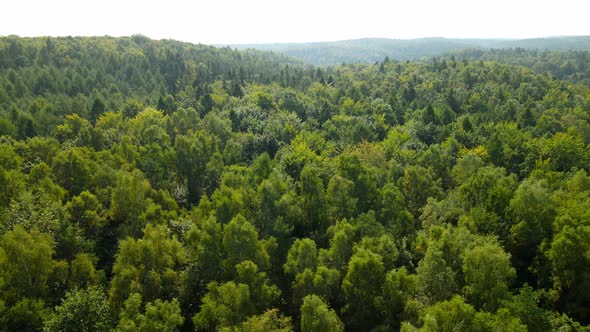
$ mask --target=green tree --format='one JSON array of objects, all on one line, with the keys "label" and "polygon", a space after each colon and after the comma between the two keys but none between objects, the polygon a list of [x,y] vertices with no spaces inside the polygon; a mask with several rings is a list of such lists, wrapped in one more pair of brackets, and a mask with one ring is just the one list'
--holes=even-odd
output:
[{"label": "green tree", "polygon": [[381,203],[380,207],[381,213],[381,218],[385,224],[390,225],[403,222],[402,221],[405,217],[404,215],[407,210],[405,208],[405,199],[403,195],[399,189],[395,185],[391,183],[387,183],[381,190]]},{"label": "green tree", "polygon": [[348,270],[342,282],[342,287],[346,300],[346,304],[344,311],[349,322],[347,326],[353,327],[359,329],[369,329],[375,327],[380,319],[379,312],[376,308],[382,297],[382,286],[385,279],[385,272],[381,256],[365,249],[358,248],[348,263]]},{"label": "green tree", "polygon": [[[377,254],[381,256],[383,265],[385,270],[389,270],[393,268],[396,261],[398,257],[398,250],[395,242],[392,236],[386,233],[379,236],[366,236],[362,238],[360,242],[355,245],[354,250],[365,249]],[[383,232],[380,228],[376,233],[381,233]]]},{"label": "green tree", "polygon": [[53,160],[52,168],[55,181],[66,189],[71,196],[79,195],[89,184],[92,176],[93,169],[92,164],[84,154],[89,151],[81,148],[72,148],[58,154]]},{"label": "green tree", "polygon": [[113,322],[108,301],[102,289],[94,287],[84,289],[78,289],[67,293],[61,304],[55,308],[55,311],[45,323],[44,330],[49,331],[110,331],[113,326]]},{"label": "green tree", "polygon": [[24,298],[13,305],[3,312],[0,321],[2,329],[9,331],[29,331],[40,330],[43,326],[43,321],[47,315],[47,310],[45,307],[45,301],[38,299]]},{"label": "green tree", "polygon": [[516,274],[510,263],[510,255],[506,253],[498,244],[491,242],[486,242],[475,247],[465,253],[463,265],[463,271],[466,285],[464,291],[467,297],[476,307],[490,312],[494,312],[500,307],[501,303],[509,297],[509,292],[510,282],[515,278]]},{"label": "green tree", "polygon": [[472,176],[467,179],[456,189],[458,196],[464,208],[481,207],[500,215],[505,215],[509,203],[516,185],[516,180],[513,175],[506,176],[506,172],[503,168],[486,166],[478,169]]},{"label": "green tree", "polygon": [[329,250],[320,250],[320,258],[323,263],[328,266],[334,267],[340,270],[345,270],[347,264],[353,253],[353,245],[357,236],[357,228],[345,219],[328,228],[328,234],[331,235],[329,242]]},{"label": "green tree", "polygon": [[206,331],[218,329],[224,327],[234,326],[244,321],[249,316],[255,314],[254,305],[251,301],[250,290],[249,285],[241,284],[231,281],[221,285],[214,281],[208,285],[208,293],[203,297],[199,312],[193,318],[193,322],[197,331],[205,330]]},{"label": "green tree", "polygon": [[[339,172],[342,177],[351,181],[354,183],[354,196],[357,200],[357,208],[359,213],[366,212],[374,208],[378,200],[377,197],[378,175],[374,168],[366,166],[367,163],[374,164],[378,164],[384,162],[379,153],[374,150],[373,145],[362,143],[356,147],[356,151],[352,153],[343,153],[338,159],[338,164]],[[377,156],[373,157],[371,154],[374,152]],[[366,162],[362,159],[369,159],[370,161]]]},{"label": "green tree", "polygon": [[89,287],[96,284],[99,279],[99,275],[96,270],[95,265],[97,259],[93,256],[89,254],[83,253],[79,253],[70,263],[70,268],[68,281],[71,288],[84,288]]},{"label": "green tree", "polygon": [[514,265],[519,271],[525,271],[539,251],[539,246],[544,239],[550,237],[552,233],[552,223],[556,213],[555,209],[555,205],[551,199],[550,192],[547,183],[543,180],[537,180],[529,179],[522,182],[514,193],[514,197],[510,202],[510,214],[513,219],[513,224],[510,229],[510,250],[514,258]]},{"label": "green tree", "polygon": [[174,236],[170,237],[165,227],[149,225],[144,230],[143,238],[137,240],[130,238],[121,241],[112,272],[113,276],[110,289],[110,299],[117,311],[132,294],[137,293],[146,301],[151,301],[161,298],[173,298],[179,295],[181,269],[186,262],[186,252],[182,245]]},{"label": "green tree", "polygon": [[427,169],[419,166],[410,166],[404,170],[404,176],[399,181],[399,186],[406,200],[406,205],[411,213],[416,216],[419,210],[426,202],[428,197],[438,198],[442,193],[440,186]]},{"label": "green tree", "polygon": [[517,317],[525,324],[529,331],[546,331],[552,329],[552,325],[551,318],[548,311],[539,306],[542,293],[534,290],[527,283],[519,290],[518,294],[514,295],[510,301],[504,302],[504,305],[513,317]]},{"label": "green tree", "polygon": [[60,241],[66,235],[62,233],[69,225],[66,219],[66,214],[60,202],[55,200],[50,196],[42,192],[36,193],[27,191],[23,191],[13,198],[9,207],[6,212],[6,219],[4,223],[0,224],[0,229],[7,231],[13,228],[17,225],[20,225],[29,231],[34,228],[53,237],[59,247]]},{"label": "green tree", "polygon": [[265,270],[270,267],[270,256],[265,245],[267,242],[258,240],[258,233],[252,224],[247,221],[243,216],[238,215],[228,224],[224,227],[223,234],[223,247],[226,257],[223,264],[227,271],[231,271],[236,265],[246,260],[254,261],[258,267]]},{"label": "green tree", "polygon": [[417,269],[417,280],[419,292],[424,296],[427,303],[433,303],[451,298],[453,294],[457,290],[456,273],[446,262],[443,252],[433,247],[429,247],[424,258],[419,263]]},{"label": "green tree", "polygon": [[132,118],[134,117],[142,111],[145,107],[140,101],[130,98],[128,99],[127,99],[124,106],[122,110],[122,115],[127,118]]},{"label": "green tree", "polygon": [[405,267],[392,270],[387,273],[383,286],[383,299],[379,306],[386,323],[389,329],[399,329],[400,325],[403,320],[407,302],[417,293],[417,280],[416,276],[408,273]]},{"label": "green tree", "polygon": [[217,151],[214,137],[202,131],[198,131],[193,133],[189,131],[188,135],[181,135],[176,138],[175,149],[177,154],[176,156],[178,171],[179,175],[183,177],[187,182],[188,188],[188,198],[190,204],[194,204],[199,201],[201,196],[205,191],[205,185],[207,166],[213,155]]},{"label": "green tree", "polygon": [[153,204],[150,199],[146,196],[151,187],[150,183],[143,176],[141,172],[136,170],[131,173],[122,173],[118,176],[116,187],[112,190],[111,199],[111,205],[109,213],[112,219],[121,225],[122,234],[137,237],[141,235],[141,233],[147,222],[146,217],[146,213],[150,204]]},{"label": "green tree", "polygon": [[295,194],[292,187],[283,176],[274,172],[268,179],[262,181],[258,187],[256,195],[256,215],[255,224],[260,231],[261,235],[270,235],[282,238],[289,236],[293,228],[294,221],[299,218],[293,218],[291,211],[298,208],[297,204],[290,204]]},{"label": "green tree", "polygon": [[180,306],[177,300],[165,301],[158,299],[152,302],[146,303],[145,308],[142,313],[141,307],[142,299],[139,294],[134,293],[125,301],[124,306],[119,315],[119,322],[115,331],[144,331],[149,332],[164,331],[169,332],[178,331],[184,320],[182,316]]},{"label": "green tree", "polygon": [[56,263],[53,259],[54,249],[54,244],[51,238],[35,229],[27,232],[18,224],[13,230],[4,234],[0,241],[0,288],[1,292],[0,305],[6,308],[0,318],[0,328],[8,330],[36,330],[42,328],[42,321],[45,315],[44,306],[44,299],[49,297],[51,281]]},{"label": "green tree", "polygon": [[237,282],[248,285],[250,290],[251,300],[258,313],[275,305],[277,300],[280,296],[280,292],[279,288],[272,284],[270,282],[265,272],[259,272],[257,265],[249,260],[247,260],[238,264],[236,267],[237,274],[236,279]]},{"label": "green tree", "polygon": [[304,298],[301,308],[301,332],[337,332],[344,331],[344,326],[337,315],[334,310],[330,309],[318,296],[312,294]]},{"label": "green tree", "polygon": [[[554,287],[560,294],[560,299],[565,302],[569,314],[574,315],[581,320],[585,320],[589,318],[588,312],[590,296],[583,289],[590,281],[590,269],[588,264],[590,260],[590,225],[586,222],[574,219],[568,215],[556,218],[555,225],[562,229],[554,237],[546,254],[550,261]],[[587,207],[590,201],[584,205]]]},{"label": "green tree", "polygon": [[306,234],[318,235],[323,233],[326,227],[325,222],[325,195],[322,181],[318,175],[318,171],[312,167],[307,166],[302,169],[300,178],[301,194],[303,201],[303,210],[306,214],[305,229],[306,227]]},{"label": "green tree", "polygon": [[340,289],[341,281],[341,273],[337,270],[323,266],[319,266],[316,270],[306,269],[296,275],[292,284],[293,300],[294,307],[299,307],[301,304],[306,295],[315,294],[330,302],[334,303],[341,302],[341,293]]},{"label": "green tree", "polygon": [[223,224],[227,224],[235,217],[243,212],[244,212],[244,205],[248,203],[246,195],[251,194],[242,189],[233,188],[225,185],[222,185],[219,189],[214,192],[211,198],[212,204],[214,208],[217,221]]},{"label": "green tree", "polygon": [[432,331],[448,332],[467,331],[476,331],[475,323],[476,311],[473,307],[465,303],[463,299],[459,296],[455,296],[451,299],[446,301],[439,302],[425,310],[423,317],[424,326],[420,329],[416,329],[408,323],[403,323],[401,331],[425,331],[423,332]]},{"label": "green tree", "polygon": [[326,196],[328,207],[328,216],[330,221],[339,220],[346,218],[352,218],[355,214],[358,199],[354,197],[354,183],[351,181],[343,178],[338,175],[334,175],[330,180],[326,192]]},{"label": "green tree", "polygon": [[293,326],[290,317],[286,317],[279,313],[278,309],[271,309],[262,314],[249,317],[246,321],[236,327],[230,328],[223,328],[219,330],[222,332],[264,332],[268,331],[279,332],[289,332],[293,331]]},{"label": "green tree", "polygon": [[552,169],[561,172],[569,171],[572,167],[585,168],[589,167],[590,156],[588,153],[588,148],[580,135],[573,135],[569,133],[558,133],[549,139],[542,140],[540,143],[541,147],[542,157],[547,159]]},{"label": "green tree", "polygon": [[13,230],[4,234],[0,242],[0,247],[5,255],[5,259],[1,261],[2,265],[3,277],[5,285],[5,293],[4,298],[10,302],[27,297],[32,298],[42,298],[47,295],[48,289],[48,282],[54,267],[54,243],[51,238],[35,229],[28,232],[19,225],[16,225]]},{"label": "green tree", "polygon": [[56,131],[56,135],[59,140],[75,146],[85,146],[98,148],[100,146],[94,129],[88,120],[81,117],[77,114],[73,114],[71,115],[67,115],[64,124],[57,126]]},{"label": "green tree", "polygon": [[290,274],[295,275],[302,272],[306,269],[315,270],[317,266],[318,253],[316,245],[314,241],[306,238],[307,239],[297,239],[293,244],[289,250],[286,263],[284,265],[284,272]]},{"label": "green tree", "polygon": [[66,204],[66,208],[73,223],[77,223],[84,231],[85,236],[90,239],[98,239],[98,234],[101,230],[106,225],[107,221],[105,217],[105,212],[103,207],[96,196],[90,192],[84,191],[77,196],[73,197],[71,201]]},{"label": "green tree", "polygon": [[89,111],[89,116],[92,123],[95,123],[101,114],[105,113],[106,110],[106,106],[104,102],[101,98],[97,97],[95,97],[92,105]]},{"label": "green tree", "polygon": [[222,246],[223,234],[221,224],[216,221],[214,215],[207,218],[198,218],[190,228],[184,235],[185,244],[188,254],[188,259],[187,268],[183,273],[182,301],[184,306],[185,303],[198,303],[198,301],[205,293],[209,282],[221,278],[223,270],[221,264],[224,255]]},{"label": "green tree", "polygon": [[527,326],[523,324],[518,317],[512,316],[508,310],[504,309],[499,309],[495,314],[488,312],[478,312],[475,317],[474,323],[475,329],[480,331],[499,332],[503,331],[522,332],[528,331]]},{"label": "green tree", "polygon": [[4,190],[0,194],[0,215],[4,212],[6,208],[8,208],[10,204],[12,199],[21,191],[25,184],[25,183],[18,178],[17,173],[13,171],[9,171],[5,170],[1,165],[0,168],[0,184]]}]

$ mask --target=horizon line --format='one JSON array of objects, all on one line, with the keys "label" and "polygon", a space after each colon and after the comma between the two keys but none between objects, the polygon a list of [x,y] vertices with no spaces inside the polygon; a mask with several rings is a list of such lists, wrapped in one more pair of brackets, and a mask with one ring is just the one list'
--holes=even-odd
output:
[{"label": "horizon line", "polygon": [[243,42],[235,43],[213,42],[210,43],[206,42],[181,39],[172,37],[154,38],[142,33],[137,33],[128,35],[111,35],[107,34],[101,35],[40,35],[0,34],[0,38],[16,37],[19,38],[65,38],[69,37],[76,38],[97,38],[104,37],[111,38],[121,38],[138,36],[142,36],[152,40],[170,40],[195,44],[200,44],[220,47],[233,46],[268,45],[279,45],[310,44],[333,43],[341,42],[367,40],[411,41],[431,39],[462,40],[510,41],[534,40],[539,39],[572,38],[579,38],[590,37],[590,34],[570,35],[550,35],[524,38],[518,37],[457,37],[435,36],[429,36],[410,38],[376,37],[365,37],[345,39],[336,39],[316,41],[284,41],[262,42]]}]

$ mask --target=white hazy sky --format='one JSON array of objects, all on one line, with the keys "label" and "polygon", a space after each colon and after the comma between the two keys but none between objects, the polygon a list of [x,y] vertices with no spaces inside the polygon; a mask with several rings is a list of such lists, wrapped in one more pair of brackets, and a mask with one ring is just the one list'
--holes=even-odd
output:
[{"label": "white hazy sky", "polygon": [[243,0],[145,1],[107,0],[97,1],[75,0],[4,0],[0,7],[0,35],[41,36],[74,36],[105,35],[118,36],[142,34],[155,39],[169,38],[197,43],[216,44],[327,41],[370,37],[399,38],[441,37],[462,38],[522,38],[565,35],[590,35],[590,0],[366,0],[358,1],[336,0]]}]

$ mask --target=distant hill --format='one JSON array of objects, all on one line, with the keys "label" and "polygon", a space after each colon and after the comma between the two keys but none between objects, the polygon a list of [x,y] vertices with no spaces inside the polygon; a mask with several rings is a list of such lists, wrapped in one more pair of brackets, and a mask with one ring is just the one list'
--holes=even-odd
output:
[{"label": "distant hill", "polygon": [[[502,49],[474,49],[460,50],[452,52],[437,58],[448,61],[454,59],[458,61],[466,60],[471,61],[476,60],[490,62],[496,62],[527,67],[539,73],[543,74],[547,73],[558,79],[581,83],[590,86],[590,51],[572,50],[565,51],[561,50],[535,49],[511,48],[506,48]],[[426,61],[434,61],[430,59]]]},{"label": "distant hill", "polygon": [[526,39],[463,39],[429,38],[402,40],[397,39],[371,38],[329,42],[305,43],[253,44],[231,45],[231,47],[239,49],[255,49],[279,52],[305,61],[315,65],[332,65],[340,63],[370,63],[383,60],[387,56],[392,59],[401,60],[412,60],[440,55],[451,52],[469,49],[502,49],[511,48],[561,50],[590,50],[590,36],[582,36],[578,37],[557,37]]}]

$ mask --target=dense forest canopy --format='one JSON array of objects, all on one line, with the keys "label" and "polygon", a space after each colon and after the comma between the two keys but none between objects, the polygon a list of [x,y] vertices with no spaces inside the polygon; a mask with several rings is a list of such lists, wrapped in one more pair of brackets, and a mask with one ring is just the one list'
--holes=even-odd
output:
[{"label": "dense forest canopy", "polygon": [[425,62],[400,62],[386,58],[376,63],[316,68],[278,54],[151,40],[142,36],[122,38],[22,38],[11,36],[0,39],[0,330],[112,331],[589,331],[590,307],[590,92],[583,66],[564,76],[543,67],[565,67],[576,54],[531,52],[521,57],[511,51],[433,59]]},{"label": "dense forest canopy", "polygon": [[528,67],[541,74],[545,73],[549,74],[558,79],[584,83],[586,86],[590,86],[590,51],[570,51],[529,50],[521,48],[513,49],[493,49],[489,50],[473,49],[452,52],[440,58],[449,60],[454,57],[457,60],[475,60],[492,61]]}]

